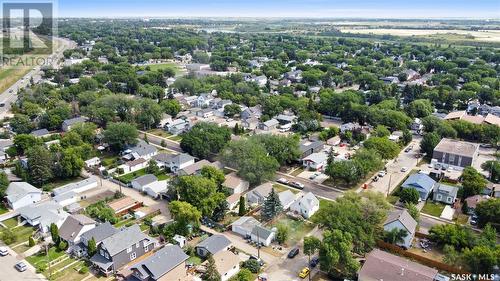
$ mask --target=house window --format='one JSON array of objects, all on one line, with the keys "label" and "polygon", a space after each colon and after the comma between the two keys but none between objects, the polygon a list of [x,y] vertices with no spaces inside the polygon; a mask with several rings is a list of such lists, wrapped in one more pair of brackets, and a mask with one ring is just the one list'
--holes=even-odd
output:
[{"label": "house window", "polygon": [[132,247],[128,247],[130,248],[127,248],[127,253],[133,252],[132,251]]},{"label": "house window", "polygon": [[109,259],[109,256],[107,252],[105,252],[105,256],[104,254],[105,258]]},{"label": "house window", "polygon": [[104,252],[101,248],[99,252],[101,256],[104,256]]},{"label": "house window", "polygon": [[448,203],[452,203],[452,198],[451,197],[447,197],[447,201]]},{"label": "house window", "polygon": [[145,246],[144,248],[144,252],[148,252],[149,250],[148,246]]},{"label": "house window", "polygon": [[437,200],[441,200],[442,199],[442,195],[441,194],[437,194]]},{"label": "house window", "polygon": [[131,255],[130,253],[130,260],[134,260],[136,258],[136,254],[134,251]]}]

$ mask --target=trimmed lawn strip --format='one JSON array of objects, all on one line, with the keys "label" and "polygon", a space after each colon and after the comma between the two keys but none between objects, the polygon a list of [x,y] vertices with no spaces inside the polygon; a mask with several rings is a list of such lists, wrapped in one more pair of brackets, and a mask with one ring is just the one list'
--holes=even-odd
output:
[{"label": "trimmed lawn strip", "polygon": [[424,206],[421,211],[423,213],[437,217],[441,217],[440,216],[442,212],[445,207],[445,205],[438,203],[430,202],[426,202]]},{"label": "trimmed lawn strip", "polygon": [[271,228],[273,227],[277,227],[278,225],[283,224],[289,227],[289,236],[287,242],[287,244],[292,244],[292,245],[297,243],[308,233],[314,228],[313,224],[306,221],[295,220],[287,217],[282,217],[272,223]]},{"label": "trimmed lawn strip", "polygon": [[287,186],[280,184],[273,184],[273,188],[274,188],[276,192],[282,192],[288,190],[290,190],[293,194],[297,194],[299,191],[295,189],[287,187]]}]

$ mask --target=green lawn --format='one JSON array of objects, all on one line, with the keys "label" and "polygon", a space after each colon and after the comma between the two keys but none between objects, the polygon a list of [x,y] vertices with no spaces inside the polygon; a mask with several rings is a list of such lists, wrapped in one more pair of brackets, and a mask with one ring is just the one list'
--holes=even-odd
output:
[{"label": "green lawn", "polygon": [[36,254],[28,257],[26,257],[26,259],[30,264],[36,268],[38,266],[47,266],[48,262],[48,260],[53,261],[57,259],[61,259],[65,255],[64,251],[60,251],[55,247],[51,247],[48,252],[48,258],[45,252],[45,250],[43,250]]},{"label": "green lawn", "polygon": [[169,179],[170,177],[169,175],[163,172],[161,173],[156,175],[156,176],[158,179],[160,181]]},{"label": "green lawn", "polygon": [[118,166],[117,163],[119,156],[110,154],[107,154],[101,157],[101,165],[107,168],[112,168]]},{"label": "green lawn", "polygon": [[290,230],[289,235],[287,242],[289,244],[293,244],[297,243],[304,237],[314,228],[314,224],[303,221],[296,220],[286,217],[282,217],[274,222],[270,227],[276,227],[281,224],[288,226],[289,230]]},{"label": "green lawn", "polygon": [[201,264],[202,262],[201,258],[200,258],[197,256],[193,256],[187,259],[189,260],[185,261],[190,264],[197,265]]},{"label": "green lawn", "polygon": [[293,176],[297,176],[305,170],[303,168],[299,168],[295,170],[290,174]]},{"label": "green lawn", "polygon": [[[33,227],[29,226],[18,226],[17,222],[17,218],[13,218],[6,220],[3,222],[6,227],[10,229],[16,238],[16,240],[11,243],[7,244],[10,245],[16,245],[25,242],[27,242],[30,236],[32,236],[35,231]],[[0,234],[4,228],[2,226],[0,229]]]},{"label": "green lawn", "polygon": [[170,68],[174,69],[176,74],[179,73],[180,69],[179,68],[176,64],[172,63],[165,63],[161,64],[154,64],[148,65],[151,71],[162,70],[160,69]]},{"label": "green lawn", "polygon": [[18,224],[18,222],[17,217],[13,217],[15,218],[6,219],[8,220],[3,221],[3,223],[7,228],[11,228],[11,229],[17,226]]},{"label": "green lawn", "polygon": [[290,190],[293,194],[297,194],[299,191],[295,189],[291,188],[288,187],[281,184],[273,184],[273,188],[274,188],[276,192],[282,192],[288,190]]},{"label": "green lawn", "polygon": [[113,225],[117,228],[119,228],[126,225],[126,224],[131,223],[135,221],[135,217],[134,219],[133,217],[128,219],[123,219],[119,221],[115,224]]},{"label": "green lawn", "polygon": [[421,211],[423,213],[438,217],[440,216],[445,206],[446,205],[438,203],[430,202],[426,202],[424,206]]},{"label": "green lawn", "polygon": [[[146,169],[146,168],[124,175],[115,178],[122,182],[126,184],[130,183],[130,182],[138,177],[142,176],[146,174],[147,174]],[[162,169],[158,174],[154,175],[157,177],[159,181],[168,179],[171,177],[170,176],[166,174]]]},{"label": "green lawn", "polygon": [[147,133],[153,134],[157,136],[158,136],[162,137],[167,138],[172,136],[173,135],[168,132],[162,129],[152,129],[146,132],[149,132]]},{"label": "green lawn", "polygon": [[182,139],[182,137],[178,135],[175,135],[168,138],[169,139],[173,141],[180,142]]},{"label": "green lawn", "polygon": [[0,215],[8,212],[8,209],[2,204],[0,204]]},{"label": "green lawn", "polygon": [[54,189],[55,188],[71,183],[80,181],[84,179],[85,178],[79,177],[74,177],[76,178],[64,179],[59,179],[51,180],[51,182],[47,184],[43,185],[43,190],[46,191],[50,191]]},{"label": "green lawn", "polygon": [[78,262],[63,270],[58,272],[54,273],[50,279],[51,280],[61,281],[64,280],[81,280],[85,278],[85,277],[89,275],[88,271],[84,274],[79,273],[79,270],[83,267],[88,267],[85,263],[84,261],[78,261]]},{"label": "green lawn", "polygon": [[395,204],[399,201],[399,197],[398,196],[390,195],[387,197],[387,201],[391,204],[393,205]]}]

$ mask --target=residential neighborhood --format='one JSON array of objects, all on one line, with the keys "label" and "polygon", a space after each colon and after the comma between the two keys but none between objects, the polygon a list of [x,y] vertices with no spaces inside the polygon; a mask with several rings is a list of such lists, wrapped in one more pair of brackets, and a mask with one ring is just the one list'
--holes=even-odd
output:
[{"label": "residential neighborhood", "polygon": [[[500,280],[500,158],[500,102],[499,49],[487,34],[500,28],[498,20],[466,19],[369,19],[362,16],[358,21],[311,17],[264,18],[144,17],[60,17],[56,34],[17,24],[4,30],[5,41],[14,40],[8,34],[44,33],[41,40],[55,45],[46,58],[54,62],[25,71],[0,69],[0,267],[0,280],[110,281],[115,280],[202,281],[391,280]],[[31,44],[14,55],[40,56]],[[89,8],[101,7],[102,3],[89,3]],[[296,2],[278,8],[284,12]],[[402,36],[401,30],[419,35]],[[389,34],[375,32],[388,29]]]}]

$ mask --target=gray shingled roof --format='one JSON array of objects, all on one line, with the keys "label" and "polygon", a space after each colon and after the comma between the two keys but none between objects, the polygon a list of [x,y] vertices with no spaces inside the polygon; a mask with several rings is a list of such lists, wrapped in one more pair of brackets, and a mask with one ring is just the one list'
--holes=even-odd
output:
[{"label": "gray shingled roof", "polygon": [[417,224],[417,223],[406,210],[407,209],[402,209],[404,210],[395,210],[390,213],[384,224],[385,225],[386,225],[397,220],[399,220],[403,226],[407,229],[410,234],[414,234]]},{"label": "gray shingled roof", "polygon": [[6,196],[10,202],[15,202],[22,198],[28,194],[34,192],[38,193],[42,193],[43,192],[39,189],[26,182],[14,182],[10,183],[6,191]]},{"label": "gray shingled roof", "polygon": [[269,229],[259,225],[256,225],[253,229],[251,233],[252,235],[256,235],[258,237],[263,240],[265,240],[274,232]]},{"label": "gray shingled roof", "polygon": [[70,118],[72,119],[67,119],[63,121],[63,124],[67,125],[71,125],[79,123],[82,123],[87,121],[87,118],[85,117],[79,116],[81,117]]},{"label": "gray shingled roof", "polygon": [[102,245],[108,252],[112,257],[129,247],[145,239],[152,240],[152,239],[141,231],[139,225],[133,225],[129,227],[119,230],[118,232],[102,241]]},{"label": "gray shingled roof", "polygon": [[148,277],[157,280],[170,271],[182,263],[186,261],[190,256],[186,255],[178,245],[168,245],[158,251],[152,256],[132,266],[131,269],[133,270],[135,269],[140,272],[143,278]]},{"label": "gray shingled roof", "polygon": [[131,151],[131,153],[137,153],[140,157],[143,156],[148,155],[157,151],[156,147],[153,146],[149,144],[142,140],[139,140],[137,144],[136,145],[129,148]]},{"label": "gray shingled roof", "polygon": [[144,186],[151,183],[158,181],[158,179],[155,175],[151,174],[148,174],[141,176],[137,178],[132,181],[134,184],[134,182],[140,185],[140,186]]},{"label": "gray shingled roof", "polygon": [[39,130],[35,130],[30,133],[30,134],[38,137],[46,135],[50,134],[48,133],[50,132],[46,129],[37,129]]},{"label": "gray shingled roof", "polygon": [[93,237],[96,242],[97,243],[98,243],[111,236],[118,232],[119,230],[117,229],[108,222],[105,222],[86,232],[81,235],[81,238],[83,238],[88,241]]},{"label": "gray shingled roof", "polygon": [[55,189],[52,191],[55,196],[56,194],[56,196],[67,192],[72,191],[86,185],[97,182],[97,177],[93,176],[90,177],[81,181],[77,182],[70,183]]},{"label": "gray shingled roof", "polygon": [[69,241],[73,242],[76,237],[80,232],[84,226],[93,224],[97,223],[94,220],[83,215],[77,214],[78,215],[74,215],[68,216],[59,229],[59,233],[60,237],[67,241]]},{"label": "gray shingled roof", "polygon": [[222,250],[230,245],[231,245],[231,241],[223,235],[221,234],[215,234],[217,235],[213,235],[199,243],[196,247],[200,247],[204,248],[213,255],[214,254]]}]

